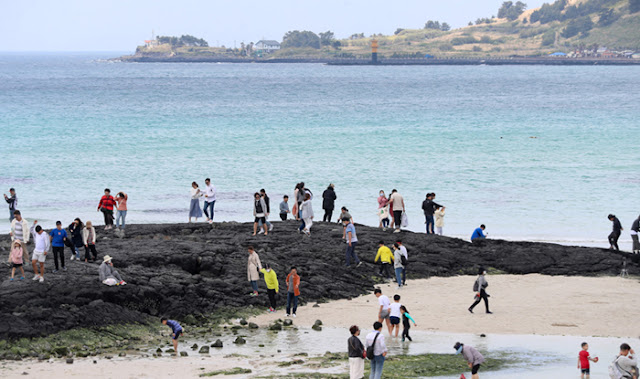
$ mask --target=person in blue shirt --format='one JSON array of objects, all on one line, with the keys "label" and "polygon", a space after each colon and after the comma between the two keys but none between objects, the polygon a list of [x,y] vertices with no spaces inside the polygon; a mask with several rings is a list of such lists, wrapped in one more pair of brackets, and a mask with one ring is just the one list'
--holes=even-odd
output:
[{"label": "person in blue shirt", "polygon": [[176,356],[178,356],[179,355],[178,350],[178,341],[179,337],[183,334],[183,329],[179,323],[177,321],[173,320],[169,320],[165,318],[161,318],[161,324],[169,326],[172,330],[172,340]]},{"label": "person in blue shirt", "polygon": [[482,239],[486,238],[486,236],[483,231],[484,231],[486,227],[485,226],[483,223],[480,227],[475,229],[471,237],[471,241],[472,241],[479,238]]},{"label": "person in blue shirt", "polygon": [[66,231],[62,229],[62,225],[61,221],[56,221],[56,229],[53,229],[50,233],[50,240],[54,257],[55,268],[54,273],[58,271],[59,267],[58,259],[59,260],[63,270],[66,271],[64,255],[64,251],[65,243],[68,237]]},{"label": "person in blue shirt", "polygon": [[355,226],[354,225],[349,217],[343,217],[342,221],[345,228],[345,234],[347,246],[346,251],[346,267],[350,267],[351,263],[351,259],[353,258],[357,268],[363,263],[359,259],[355,251],[356,247],[358,243]]}]

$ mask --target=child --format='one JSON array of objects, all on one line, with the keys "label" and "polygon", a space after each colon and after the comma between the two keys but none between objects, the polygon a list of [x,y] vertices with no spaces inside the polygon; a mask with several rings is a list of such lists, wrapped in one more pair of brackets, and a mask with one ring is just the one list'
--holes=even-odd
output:
[{"label": "child", "polygon": [[412,339],[409,335],[410,324],[409,320],[411,320],[414,324],[414,326],[417,326],[416,322],[413,320],[405,306],[401,306],[400,309],[402,316],[403,327],[402,340],[404,342],[406,337],[410,341],[412,341]]},{"label": "child", "polygon": [[399,332],[399,326],[400,320],[402,316],[401,310],[402,304],[399,302],[401,297],[397,294],[393,296],[394,302],[390,306],[390,319],[391,327],[390,336],[395,328],[395,337],[397,337]]},{"label": "child", "polygon": [[12,244],[12,249],[10,255],[11,262],[12,264],[11,281],[15,280],[14,279],[15,271],[18,266],[21,271],[22,275],[19,280],[24,280],[23,257],[23,250],[22,245],[20,240],[15,240]]},{"label": "child", "polygon": [[441,235],[443,235],[444,218],[445,214],[445,207],[440,207],[434,212],[435,218],[435,220],[436,234]]},{"label": "child", "polygon": [[276,304],[276,295],[279,290],[278,280],[275,272],[268,263],[265,263],[264,268],[258,270],[264,275],[264,279],[267,286],[267,290],[269,301],[269,307],[268,312],[272,313],[275,312]]},{"label": "child", "polygon": [[182,327],[181,326],[177,321],[173,320],[167,320],[166,318],[162,318],[161,321],[162,324],[171,327],[172,331],[172,340],[176,356],[178,356],[178,339],[183,333],[184,332]]},{"label": "child", "polygon": [[585,341],[581,345],[582,349],[579,353],[578,362],[578,367],[581,371],[581,379],[585,379],[585,373],[586,375],[586,379],[590,379],[590,365],[589,361],[595,362],[599,361],[597,357],[591,358],[588,351],[589,346]]},{"label": "child", "polygon": [[288,213],[290,213],[288,202],[289,197],[286,195],[284,195],[283,200],[280,204],[279,208],[280,210],[280,217],[282,221],[286,221],[287,219]]}]

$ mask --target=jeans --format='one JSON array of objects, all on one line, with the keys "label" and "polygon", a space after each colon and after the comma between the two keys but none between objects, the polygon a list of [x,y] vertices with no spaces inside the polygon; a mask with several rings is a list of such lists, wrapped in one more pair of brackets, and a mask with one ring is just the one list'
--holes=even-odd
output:
[{"label": "jeans", "polygon": [[268,299],[269,297],[270,308],[275,309],[276,307],[276,293],[275,289],[267,289]]},{"label": "jeans", "polygon": [[[205,201],[204,204],[204,213],[208,219],[213,220],[215,200],[211,202]],[[209,215],[208,211],[209,209],[210,213]]]},{"label": "jeans", "polygon": [[[263,225],[262,220],[261,218],[258,222],[258,229],[262,228]],[[271,224],[265,216],[266,225],[270,228],[271,226]]]},{"label": "jeans", "polygon": [[348,243],[347,245],[346,252],[346,266],[350,266],[351,262],[350,263],[352,257],[354,260],[355,265],[356,264],[360,263],[360,261],[356,253],[355,252],[358,242],[351,242],[351,246],[350,247]]},{"label": "jeans", "polygon": [[300,211],[298,211],[298,218],[300,219],[301,223],[300,227],[299,225],[299,230],[302,231],[304,229],[306,225],[304,219],[302,219],[302,212]]},{"label": "jeans", "polygon": [[401,267],[397,267],[399,268],[395,268],[395,273],[397,282],[399,287],[401,287],[403,282],[402,283],[402,278],[403,268]]},{"label": "jeans", "polygon": [[71,257],[75,257],[74,256],[79,260],[80,260],[80,256],[79,247],[74,245],[72,242],[69,246],[69,248],[71,251]]},{"label": "jeans", "polygon": [[289,292],[288,291],[287,296],[286,314],[291,314],[290,309],[291,311],[291,305],[293,306],[292,313],[295,314],[297,310],[298,298],[299,297],[294,295],[296,294]]},{"label": "jeans", "polygon": [[429,234],[433,234],[434,232],[433,227],[434,229],[434,218],[433,214],[429,215],[430,214],[425,214],[426,222],[426,233]]},{"label": "jeans", "polygon": [[333,211],[333,209],[325,209],[325,212],[323,218],[323,222],[331,222],[332,215]]},{"label": "jeans", "polygon": [[14,218],[14,211],[13,209],[9,209],[10,214],[9,221],[11,222]]},{"label": "jeans", "polygon": [[402,269],[402,284],[405,285],[406,283],[406,267],[405,265]]},{"label": "jeans", "polygon": [[385,228],[389,227],[390,221],[388,217],[384,219],[382,219],[382,224],[384,228]]},{"label": "jeans", "polygon": [[59,266],[58,260],[60,260],[60,263],[63,268],[65,268],[64,253],[64,246],[53,246],[52,249],[54,256],[54,261],[56,270],[58,270]]},{"label": "jeans", "polygon": [[125,227],[125,219],[127,214],[127,210],[117,210],[116,215],[116,227],[119,227],[120,223],[120,219],[121,220],[123,230]]},{"label": "jeans", "polygon": [[258,292],[258,286],[257,281],[250,281],[252,288],[254,292]]},{"label": "jeans", "polygon": [[371,359],[371,366],[370,379],[380,379],[382,375],[383,367],[385,359],[386,358],[382,355],[376,355],[372,361]]}]

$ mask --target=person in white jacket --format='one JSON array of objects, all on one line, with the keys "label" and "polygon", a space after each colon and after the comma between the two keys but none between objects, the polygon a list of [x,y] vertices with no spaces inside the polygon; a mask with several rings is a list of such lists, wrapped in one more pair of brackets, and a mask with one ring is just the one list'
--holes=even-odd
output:
[{"label": "person in white jacket", "polygon": [[[26,245],[29,241],[29,236],[30,236],[28,223],[26,219],[22,218],[20,210],[14,210],[14,218],[11,222],[10,232],[11,240],[12,245],[15,240],[20,241],[25,256],[24,260],[29,261],[27,246]],[[8,262],[11,260],[9,255]],[[11,251],[11,249],[8,250]]]},{"label": "person in white jacket", "polygon": [[[35,247],[32,256],[32,265],[35,275],[33,280],[39,280],[39,282],[44,282],[44,264],[50,243],[50,239],[47,233],[44,232],[43,228],[39,225],[37,225],[38,220],[34,220],[33,224],[30,230],[34,239]],[[38,272],[38,264],[40,269]]]},{"label": "person in white jacket", "polygon": [[300,205],[301,212],[301,216],[304,221],[305,225],[302,231],[308,236],[310,236],[310,229],[313,223],[314,212],[312,206],[311,194],[306,193],[304,202]]},{"label": "person in white jacket", "polygon": [[213,223],[214,212],[214,208],[216,199],[216,188],[211,183],[210,177],[205,180],[206,187],[204,193],[204,213],[206,216],[209,223]]},{"label": "person in white jacket", "polygon": [[[82,232],[83,239],[83,243],[85,247],[85,262],[88,262],[90,259],[93,263],[97,258],[97,253],[95,245],[97,238],[95,229],[92,225],[92,221],[87,221],[84,228]],[[93,256],[91,259],[91,254]]]},{"label": "person in white jacket", "polygon": [[445,214],[445,207],[441,206],[443,207],[439,207],[434,213],[435,219],[436,234],[441,235],[443,235],[444,218]]}]

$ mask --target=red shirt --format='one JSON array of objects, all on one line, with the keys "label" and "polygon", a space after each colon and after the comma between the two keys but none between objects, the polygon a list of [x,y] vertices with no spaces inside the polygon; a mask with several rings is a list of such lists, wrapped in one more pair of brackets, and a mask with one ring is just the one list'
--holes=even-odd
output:
[{"label": "red shirt", "polygon": [[581,350],[583,351],[580,351],[579,356],[580,364],[582,369],[586,369],[590,368],[589,357],[589,352],[585,350]]},{"label": "red shirt", "polygon": [[107,209],[108,210],[113,210],[113,208],[115,204],[115,199],[110,194],[108,197],[105,195],[102,197],[98,206],[98,208],[102,208],[103,207]]}]

